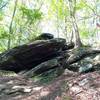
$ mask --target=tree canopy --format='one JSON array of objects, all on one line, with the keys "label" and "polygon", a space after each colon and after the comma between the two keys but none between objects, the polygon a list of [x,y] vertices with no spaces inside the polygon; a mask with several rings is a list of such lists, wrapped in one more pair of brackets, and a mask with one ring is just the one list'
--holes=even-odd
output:
[{"label": "tree canopy", "polygon": [[73,41],[78,42],[76,45],[79,45],[79,42],[85,44],[92,44],[95,42],[99,42],[100,40],[100,14],[99,16],[100,8],[100,1],[98,0],[91,0],[93,1],[87,0],[0,0],[0,52],[25,43],[29,42],[34,39],[37,35],[42,33],[44,32],[51,33],[55,35],[55,37],[64,37],[69,43],[69,41]]}]

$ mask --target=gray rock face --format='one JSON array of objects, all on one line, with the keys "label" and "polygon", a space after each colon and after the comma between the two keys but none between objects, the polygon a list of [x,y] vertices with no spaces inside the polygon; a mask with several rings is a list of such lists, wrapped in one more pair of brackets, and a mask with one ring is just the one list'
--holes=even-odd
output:
[{"label": "gray rock face", "polygon": [[44,62],[38,65],[34,68],[33,68],[22,75],[29,77],[30,77],[41,74],[47,70],[48,72],[48,70],[53,68],[59,66],[59,62],[57,58],[53,59],[52,59]]},{"label": "gray rock face", "polygon": [[99,61],[100,61],[100,55],[98,55],[92,60]]},{"label": "gray rock face", "polygon": [[90,62],[89,64],[85,64],[79,68],[79,73],[82,73],[91,71],[93,68],[93,66]]},{"label": "gray rock face", "polygon": [[58,56],[59,54],[60,56],[60,51],[64,46],[66,42],[65,39],[59,38],[55,39],[45,40],[34,41],[33,43],[24,45],[17,47],[14,48],[2,54],[1,55],[0,60],[1,58],[0,63],[0,69],[3,70],[8,70],[12,71],[17,72],[24,70],[28,70],[34,67],[43,62]]},{"label": "gray rock face", "polygon": [[44,40],[53,39],[54,38],[53,34],[47,33],[43,33],[36,39],[40,39],[38,40],[42,39]]}]

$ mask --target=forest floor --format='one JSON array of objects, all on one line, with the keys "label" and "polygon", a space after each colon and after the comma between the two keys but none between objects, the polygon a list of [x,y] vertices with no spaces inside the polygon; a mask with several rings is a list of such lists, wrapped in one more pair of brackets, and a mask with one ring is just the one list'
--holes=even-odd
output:
[{"label": "forest floor", "polygon": [[75,72],[72,72],[68,70],[62,74],[62,75],[48,82],[47,83],[42,81],[36,80],[35,81],[32,79],[28,79],[24,77],[18,75],[11,77],[7,77],[3,78],[3,81],[0,81],[0,100],[100,100],[100,71],[90,72],[85,74],[81,74],[81,75]]}]

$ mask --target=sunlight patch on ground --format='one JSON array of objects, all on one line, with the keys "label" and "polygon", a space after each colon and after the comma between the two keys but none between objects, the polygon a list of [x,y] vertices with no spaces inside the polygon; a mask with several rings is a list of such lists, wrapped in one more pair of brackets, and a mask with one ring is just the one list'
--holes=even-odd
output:
[{"label": "sunlight patch on ground", "polygon": [[36,87],[32,89],[36,91],[43,89],[42,88],[44,87],[41,86],[40,87]]}]

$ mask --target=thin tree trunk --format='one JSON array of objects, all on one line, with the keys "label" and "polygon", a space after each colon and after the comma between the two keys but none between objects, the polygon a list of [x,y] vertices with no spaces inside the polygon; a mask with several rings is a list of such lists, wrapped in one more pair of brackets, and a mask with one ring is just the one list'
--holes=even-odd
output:
[{"label": "thin tree trunk", "polygon": [[57,25],[57,38],[59,38],[59,23],[58,12],[58,8],[57,11],[57,23],[56,21]]},{"label": "thin tree trunk", "polygon": [[74,16],[73,29],[74,27],[75,40],[75,47],[81,47],[82,45],[82,44],[79,33],[78,25],[77,25],[75,17]]},{"label": "thin tree trunk", "polygon": [[65,24],[64,32],[66,39],[66,41],[70,42],[69,41],[68,36],[67,32],[68,34],[67,29],[67,16],[65,16],[65,20],[64,18]]},{"label": "thin tree trunk", "polygon": [[7,6],[8,2],[7,2],[1,6],[0,9],[0,10]]},{"label": "thin tree trunk", "polygon": [[7,49],[9,50],[11,47],[11,34],[13,34],[12,26],[15,14],[17,5],[18,0],[16,0],[15,3],[14,9],[12,17],[9,28],[9,36],[8,41],[8,45]]},{"label": "thin tree trunk", "polygon": [[73,41],[73,30],[72,30],[70,39],[70,43],[74,42]]},{"label": "thin tree trunk", "polygon": [[69,0],[69,3],[70,15],[72,22],[74,32],[75,38],[75,47],[81,47],[82,45],[81,39],[80,38],[78,26],[76,20],[75,16],[75,12],[76,0],[72,1],[74,0]]}]

